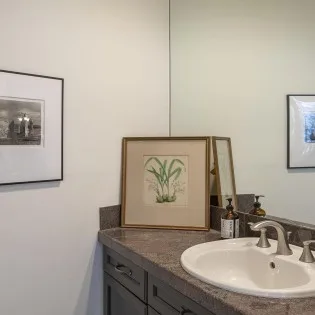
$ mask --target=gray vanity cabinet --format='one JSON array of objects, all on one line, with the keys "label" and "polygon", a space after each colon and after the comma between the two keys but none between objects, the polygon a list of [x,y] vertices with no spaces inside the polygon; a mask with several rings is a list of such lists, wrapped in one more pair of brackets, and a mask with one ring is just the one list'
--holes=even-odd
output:
[{"label": "gray vanity cabinet", "polygon": [[179,292],[173,289],[168,285],[148,273],[140,267],[111,249],[104,246],[103,251],[104,281],[104,315],[197,315],[215,315],[202,307]]}]

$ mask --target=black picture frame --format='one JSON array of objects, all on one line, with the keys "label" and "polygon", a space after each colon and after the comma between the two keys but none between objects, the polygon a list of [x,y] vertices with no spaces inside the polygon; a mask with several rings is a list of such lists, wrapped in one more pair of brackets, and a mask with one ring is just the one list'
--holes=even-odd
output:
[{"label": "black picture frame", "polygon": [[24,72],[14,71],[4,69],[0,69],[0,74],[3,73],[18,75],[25,76],[41,78],[46,79],[57,80],[61,82],[61,118],[60,116],[61,122],[61,130],[60,149],[61,155],[60,159],[61,164],[60,165],[61,169],[60,170],[60,176],[55,178],[49,179],[38,180],[22,181],[17,181],[5,183],[0,182],[0,186],[7,186],[27,184],[43,183],[58,182],[63,181],[64,179],[64,166],[63,162],[64,158],[64,78],[37,74]]},{"label": "black picture frame", "polygon": [[290,97],[314,97],[315,99],[315,94],[287,94],[286,97],[287,117],[287,168],[288,170],[301,169],[310,169],[315,168],[315,164],[314,162],[314,166],[292,166],[291,163],[290,155],[291,151],[291,126],[290,121],[291,117],[290,108]]}]

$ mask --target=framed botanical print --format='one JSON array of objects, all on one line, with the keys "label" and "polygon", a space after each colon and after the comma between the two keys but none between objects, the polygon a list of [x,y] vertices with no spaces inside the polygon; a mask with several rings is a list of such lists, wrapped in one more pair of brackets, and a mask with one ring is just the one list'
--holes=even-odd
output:
[{"label": "framed botanical print", "polygon": [[123,138],[122,188],[122,227],[142,227],[195,230],[208,230],[210,225],[210,209],[209,183],[210,151],[211,142],[209,137],[158,137],[140,138]]},{"label": "framed botanical print", "polygon": [[44,76],[32,74],[0,70],[0,181],[0,185],[8,185],[24,183],[59,181],[63,179],[63,91],[64,81],[60,78]]},{"label": "framed botanical print", "polygon": [[301,95],[293,94],[287,96],[287,169],[304,168],[315,168],[315,95]]}]

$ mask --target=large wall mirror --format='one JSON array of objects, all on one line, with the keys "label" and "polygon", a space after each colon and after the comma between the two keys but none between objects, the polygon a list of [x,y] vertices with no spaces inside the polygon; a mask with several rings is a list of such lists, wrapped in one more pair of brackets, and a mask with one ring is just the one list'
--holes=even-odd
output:
[{"label": "large wall mirror", "polygon": [[315,94],[315,57],[315,20],[313,16],[315,9],[315,0],[263,0],[170,0],[171,54],[171,136],[202,135],[230,137],[232,139],[234,166],[237,193],[252,193],[266,196],[262,207],[271,215],[315,224],[315,215],[313,198],[315,183],[315,169],[301,170],[288,170],[286,166],[287,146],[286,94]]}]

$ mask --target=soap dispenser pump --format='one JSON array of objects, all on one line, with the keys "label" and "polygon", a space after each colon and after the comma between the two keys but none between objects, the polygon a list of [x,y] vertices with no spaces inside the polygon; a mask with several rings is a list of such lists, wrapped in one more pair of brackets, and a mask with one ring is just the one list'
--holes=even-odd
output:
[{"label": "soap dispenser pump", "polygon": [[232,204],[232,198],[227,198],[229,199],[226,199],[229,203],[226,208],[226,212],[222,214],[221,219],[221,238],[225,239],[238,238],[239,236],[239,218],[238,214],[234,211],[234,208]]},{"label": "soap dispenser pump", "polygon": [[253,215],[264,217],[266,215],[266,211],[265,210],[261,208],[261,203],[259,202],[259,198],[264,197],[263,195],[258,195],[256,196],[255,197],[256,201],[254,203],[253,208],[249,213]]}]

